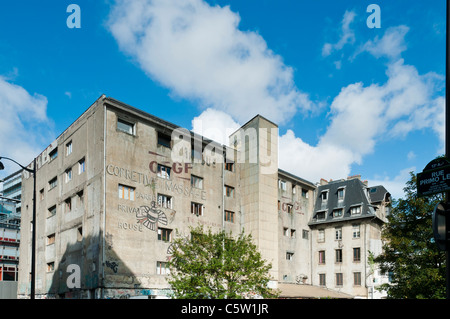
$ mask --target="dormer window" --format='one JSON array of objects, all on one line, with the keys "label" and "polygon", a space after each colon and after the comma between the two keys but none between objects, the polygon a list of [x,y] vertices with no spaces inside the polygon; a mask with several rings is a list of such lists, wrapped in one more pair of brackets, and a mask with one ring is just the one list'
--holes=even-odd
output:
[{"label": "dormer window", "polygon": [[324,211],[320,211],[322,212],[317,212],[316,217],[317,220],[325,220],[326,214],[326,212]]},{"label": "dormer window", "polygon": [[353,206],[355,207],[351,207],[350,210],[351,215],[360,215],[361,213],[361,206]]},{"label": "dormer window", "polygon": [[339,188],[337,192],[338,198],[338,200],[343,200],[344,198],[345,188]]},{"label": "dormer window", "polygon": [[327,201],[328,197],[328,191],[324,191],[322,192],[321,193],[321,197],[322,201]]},{"label": "dormer window", "polygon": [[337,209],[333,210],[333,218],[339,218],[343,216],[343,209]]}]

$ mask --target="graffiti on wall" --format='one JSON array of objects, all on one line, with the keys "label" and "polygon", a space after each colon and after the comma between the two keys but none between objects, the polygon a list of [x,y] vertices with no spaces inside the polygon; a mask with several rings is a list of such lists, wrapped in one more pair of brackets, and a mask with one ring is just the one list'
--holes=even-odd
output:
[{"label": "graffiti on wall", "polygon": [[118,269],[118,263],[109,261],[105,261],[105,266],[111,269],[115,273],[117,273]]},{"label": "graffiti on wall", "polygon": [[164,225],[168,225],[168,220],[166,214],[161,210],[157,206],[155,201],[151,201],[151,206],[141,206],[139,210],[136,213],[136,218],[138,219],[138,223],[140,223],[144,226],[153,231],[156,231],[159,224]]}]

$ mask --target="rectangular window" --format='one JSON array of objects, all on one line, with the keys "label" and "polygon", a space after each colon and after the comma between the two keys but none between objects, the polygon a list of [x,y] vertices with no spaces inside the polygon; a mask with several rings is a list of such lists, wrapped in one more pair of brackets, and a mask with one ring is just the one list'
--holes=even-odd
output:
[{"label": "rectangular window", "polygon": [[58,149],[56,146],[56,148],[52,150],[49,154],[50,161],[51,161],[57,158],[58,154]]},{"label": "rectangular window", "polygon": [[284,236],[289,237],[289,228],[284,227],[283,230]]},{"label": "rectangular window", "polygon": [[71,197],[70,197],[66,199],[65,202],[65,212],[70,212],[72,208],[72,201]]},{"label": "rectangular window", "polygon": [[49,190],[50,190],[56,187],[57,185],[57,177],[55,177],[49,181]]},{"label": "rectangular window", "polygon": [[70,155],[72,152],[72,141],[71,141],[67,143],[66,146],[66,156]]},{"label": "rectangular window", "polygon": [[335,261],[337,263],[342,263],[343,255],[342,249],[336,249],[335,252],[335,258],[336,256]]},{"label": "rectangular window", "polygon": [[158,132],[158,139],[157,141],[158,145],[165,146],[163,147],[171,148],[171,136],[164,134],[160,132]]},{"label": "rectangular window", "polygon": [[203,216],[204,212],[204,207],[203,205],[199,203],[191,202],[191,214],[198,216]]},{"label": "rectangular window", "polygon": [[321,197],[322,201],[326,201],[327,199],[328,191],[324,191],[321,193]]},{"label": "rectangular window", "polygon": [[319,264],[325,264],[325,251],[323,250],[321,251],[319,251]]},{"label": "rectangular window", "polygon": [[39,193],[39,197],[41,201],[42,200],[44,199],[44,189],[41,189]]},{"label": "rectangular window", "polygon": [[302,238],[305,239],[309,239],[309,231],[304,229],[302,231]]},{"label": "rectangular window", "polygon": [[79,198],[80,207],[82,207],[84,203],[84,191],[82,190],[78,192],[77,194],[78,200]]},{"label": "rectangular window", "polygon": [[[296,238],[296,231],[295,229],[291,229],[290,232],[290,237],[292,238]],[[303,236],[306,236],[305,235],[305,230],[303,230]],[[306,237],[304,237],[302,237],[304,238]]]},{"label": "rectangular window", "polygon": [[354,275],[354,285],[357,286],[361,286],[361,272],[355,272]]},{"label": "rectangular window", "polygon": [[117,130],[133,135],[134,135],[135,131],[135,124],[129,122],[118,118],[117,121]]},{"label": "rectangular window", "polygon": [[326,216],[326,212],[318,212],[316,215],[316,219],[319,220],[325,220]]},{"label": "rectangular window", "polygon": [[54,271],[54,262],[49,262],[51,263],[47,263],[47,272],[51,272]]},{"label": "rectangular window", "polygon": [[53,206],[48,209],[48,212],[47,217],[51,217],[55,215],[56,215],[56,205]]},{"label": "rectangular window", "polygon": [[72,170],[71,168],[65,171],[65,182],[67,183],[72,180]]},{"label": "rectangular window", "polygon": [[287,185],[286,181],[280,180],[278,180],[279,185],[279,189],[283,190],[281,191],[286,191],[287,187]]},{"label": "rectangular window", "polygon": [[169,269],[168,264],[167,262],[157,261],[156,268],[156,273],[159,275],[166,275],[170,274],[170,270]]},{"label": "rectangular window", "polygon": [[233,223],[234,223],[234,220],[235,216],[234,218],[235,213],[234,212],[225,210],[225,217],[224,215],[225,221],[227,221]]},{"label": "rectangular window", "polygon": [[360,225],[352,225],[352,237],[355,238],[360,238]]},{"label": "rectangular window", "polygon": [[191,186],[196,188],[203,189],[203,178],[193,175],[191,175]]},{"label": "rectangular window", "polygon": [[225,190],[225,194],[227,197],[234,198],[234,187],[233,187],[226,185],[224,186]]},{"label": "rectangular window", "polygon": [[343,200],[344,198],[344,188],[340,188],[340,190],[339,188],[337,194],[338,196],[338,200]]},{"label": "rectangular window", "polygon": [[319,274],[319,285],[322,286],[326,286],[326,274]]},{"label": "rectangular window", "polygon": [[172,209],[172,198],[173,197],[161,194],[160,194],[157,195],[158,206],[160,207]]},{"label": "rectangular window", "polygon": [[308,191],[304,189],[302,189],[302,197],[304,198],[308,198]]},{"label": "rectangular window", "polygon": [[48,235],[47,238],[47,245],[50,245],[55,243],[55,234],[50,234],[52,235]]},{"label": "rectangular window", "polygon": [[124,199],[134,201],[135,199],[135,188],[133,187],[128,186],[120,184],[118,186],[118,197]]},{"label": "rectangular window", "polygon": [[337,209],[333,210],[333,218],[339,218],[343,216],[343,209]]},{"label": "rectangular window", "polygon": [[171,237],[172,231],[171,229],[162,228],[158,228],[158,241],[170,242],[171,241]]},{"label": "rectangular window", "polygon": [[361,251],[359,247],[355,248],[353,248],[353,261],[356,262],[360,262],[361,260]]},{"label": "rectangular window", "polygon": [[351,215],[360,215],[361,213],[361,206],[357,206],[355,207],[351,207],[350,210]]},{"label": "rectangular window", "polygon": [[171,169],[170,167],[159,164],[158,163],[157,170],[157,175],[158,177],[166,179],[170,179]]},{"label": "rectangular window", "polygon": [[336,273],[336,286],[343,286],[343,274],[341,273]]},{"label": "rectangular window", "polygon": [[319,231],[318,229],[318,236],[317,241],[320,242],[325,242],[325,231],[324,229],[320,229]]},{"label": "rectangular window", "polygon": [[294,253],[290,252],[286,252],[286,260],[293,260]]},{"label": "rectangular window", "polygon": [[293,205],[289,204],[287,204],[287,213],[291,214],[292,212],[293,214]]},{"label": "rectangular window", "polygon": [[225,163],[225,170],[232,172],[234,171],[234,163]]},{"label": "rectangular window", "polygon": [[85,172],[85,160],[84,158],[82,159],[78,162],[78,174],[83,174],[81,173]]},{"label": "rectangular window", "polygon": [[338,240],[342,240],[342,228],[340,227],[336,228],[335,229],[335,239]]}]

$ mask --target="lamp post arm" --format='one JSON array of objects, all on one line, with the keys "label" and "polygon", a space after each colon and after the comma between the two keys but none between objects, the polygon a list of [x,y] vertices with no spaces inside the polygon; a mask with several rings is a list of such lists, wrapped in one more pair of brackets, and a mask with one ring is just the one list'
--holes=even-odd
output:
[{"label": "lamp post arm", "polygon": [[32,168],[34,169],[30,169],[26,167],[25,167],[16,161],[10,158],[6,157],[0,157],[0,161],[2,159],[6,159],[11,161],[15,163],[21,167],[23,169],[29,172],[34,174],[35,172],[35,167]]}]

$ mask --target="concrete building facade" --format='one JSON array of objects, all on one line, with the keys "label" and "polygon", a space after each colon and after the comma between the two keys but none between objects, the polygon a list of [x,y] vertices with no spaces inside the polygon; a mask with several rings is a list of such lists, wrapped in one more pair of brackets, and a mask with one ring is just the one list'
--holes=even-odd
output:
[{"label": "concrete building facade", "polygon": [[[278,169],[278,126],[260,115],[256,116],[231,135],[229,146],[222,145],[111,98],[102,96],[37,157],[37,195],[36,298],[166,298],[170,293],[167,277],[169,270],[167,265],[173,236],[189,236],[190,227],[202,225],[215,231],[223,229],[238,234],[242,231],[251,233],[264,258],[272,264],[270,285],[275,288],[280,283],[315,284],[313,258],[314,227],[308,224],[313,218],[316,187],[313,183]],[[32,215],[33,175],[23,172],[22,227],[20,255],[18,296],[25,299],[30,293],[31,234],[28,230]]]}]

